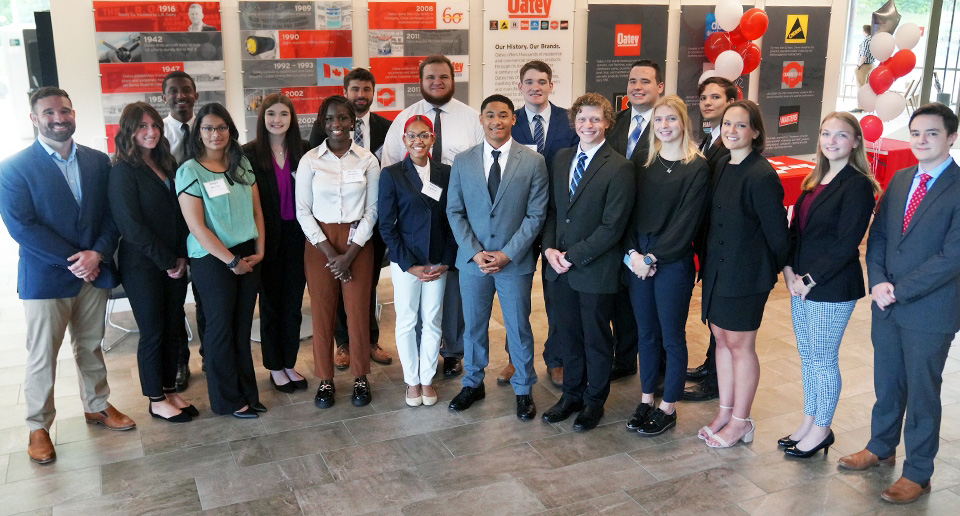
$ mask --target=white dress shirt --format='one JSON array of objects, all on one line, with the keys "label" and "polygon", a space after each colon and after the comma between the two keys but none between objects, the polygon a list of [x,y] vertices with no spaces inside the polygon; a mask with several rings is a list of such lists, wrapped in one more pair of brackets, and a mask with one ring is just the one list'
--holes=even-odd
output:
[{"label": "white dress shirt", "polygon": [[[175,119],[170,114],[163,119],[164,127],[164,135],[169,142],[171,154],[174,156],[178,163],[182,163],[187,158],[184,155],[186,148],[185,142],[183,142],[182,122]],[[190,126],[191,134],[194,129],[196,121],[195,115],[186,123]]]},{"label": "white dress shirt", "polygon": [[[451,166],[457,154],[483,142],[484,136],[477,111],[456,99],[452,99],[447,104],[440,106],[442,113],[441,117],[442,143],[443,149],[441,162]],[[406,153],[402,138],[404,124],[412,115],[424,115],[433,122],[436,115],[433,105],[424,100],[420,100],[402,111],[394,120],[387,134],[382,148],[381,161],[383,167],[389,166],[402,160]]]},{"label": "white dress shirt", "polygon": [[712,128],[710,132],[710,146],[713,146],[720,135],[720,132],[721,126],[719,123],[716,128]]},{"label": "white dress shirt", "polygon": [[643,131],[651,121],[653,114],[653,108],[641,113],[635,107],[631,107],[631,119],[628,133],[628,138],[633,132],[637,125],[636,115],[640,115],[643,120],[643,126],[641,132],[641,136]]},{"label": "white dress shirt", "polygon": [[488,141],[484,140],[483,148],[484,150],[484,170],[485,178],[489,180],[490,169],[494,162],[493,158],[492,151],[497,150],[501,152],[497,160],[500,166],[501,172],[501,182],[503,181],[507,160],[513,140],[511,137],[500,147],[495,149]]},{"label": "white dress shirt", "polygon": [[570,167],[568,178],[568,190],[569,192],[569,187],[572,183],[574,174],[579,156],[581,152],[585,153],[587,157],[584,167],[584,171],[588,169],[593,158],[605,141],[605,139],[590,150],[584,151],[579,144]]},{"label": "white dress shirt", "polygon": [[414,162],[413,164],[423,185],[427,185],[430,181],[430,168],[429,164],[422,166],[418,165]]},{"label": "white dress shirt", "polygon": [[547,102],[545,108],[539,113],[536,113],[529,109],[529,107],[524,106],[529,124],[530,133],[534,138],[534,143],[536,143],[535,138],[535,128],[536,124],[534,118],[538,114],[543,118],[542,122],[544,134],[544,144],[546,141],[551,112],[551,106],[549,102]]},{"label": "white dress shirt", "polygon": [[[377,149],[371,149],[370,122],[370,111],[368,110],[364,115],[358,118],[358,120],[362,120],[363,122],[361,130],[363,138],[363,143],[362,147],[368,150],[374,151]],[[355,135],[355,131],[351,131],[351,139],[353,139]]]}]

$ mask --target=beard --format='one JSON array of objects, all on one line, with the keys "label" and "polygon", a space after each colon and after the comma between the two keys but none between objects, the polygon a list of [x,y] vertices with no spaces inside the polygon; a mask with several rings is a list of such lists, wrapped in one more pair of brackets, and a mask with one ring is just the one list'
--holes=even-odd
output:
[{"label": "beard", "polygon": [[[367,112],[370,108],[372,103],[369,99],[359,97],[351,102],[358,118]],[[358,105],[358,101],[365,102],[364,106]]]},{"label": "beard", "polygon": [[[70,140],[76,129],[75,125],[71,123],[66,123],[52,124],[53,123],[41,126],[38,129],[41,135],[50,140],[62,143]],[[64,131],[57,131],[53,128],[56,126],[61,126],[67,129]]]},{"label": "beard", "polygon": [[441,106],[446,104],[453,98],[455,91],[455,87],[451,87],[448,93],[440,97],[435,96],[431,94],[425,90],[421,87],[421,94],[424,99],[429,103],[437,106]]}]

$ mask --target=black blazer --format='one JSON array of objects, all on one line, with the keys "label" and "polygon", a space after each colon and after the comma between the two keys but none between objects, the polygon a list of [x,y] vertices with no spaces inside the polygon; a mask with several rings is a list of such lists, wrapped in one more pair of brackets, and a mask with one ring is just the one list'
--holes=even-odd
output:
[{"label": "black blazer", "polygon": [[[387,133],[391,125],[391,121],[370,111],[370,144],[369,149],[372,153],[376,154],[383,144]],[[322,120],[318,112],[318,116],[310,133],[309,140],[309,149],[317,147],[327,138],[322,126]]]},{"label": "black blazer", "polygon": [[[569,123],[568,110],[550,103],[551,115],[547,123],[547,131],[544,146],[544,158],[550,172],[557,152],[561,149],[576,146],[579,141],[579,137]],[[530,122],[527,118],[527,111],[522,107],[515,111],[516,121],[511,131],[511,135],[516,142],[526,145],[532,145],[536,143],[529,127]]]},{"label": "black blazer", "polygon": [[[709,147],[704,154],[709,170],[709,184],[713,185],[713,177],[719,163],[723,158],[729,156],[729,151],[722,143],[722,137],[718,137],[716,141]],[[712,193],[708,187],[706,200],[706,204],[708,208],[705,212],[698,231],[694,240],[694,250],[701,265],[704,259],[704,250],[708,221],[709,207],[711,204],[711,197]],[[697,271],[697,280],[702,279],[703,269],[702,264]],[[710,137],[709,133],[706,137]]]},{"label": "black blazer", "polygon": [[[629,134],[629,128],[632,116],[632,107],[622,110],[615,115],[615,124],[607,136],[608,141],[615,151],[625,156],[626,152]],[[635,167],[640,167],[646,162],[649,146],[649,139],[652,128],[652,120],[647,120],[645,129],[641,134],[637,144],[632,155],[629,159],[634,163]]]},{"label": "black blazer", "polygon": [[811,193],[804,190],[796,201],[790,226],[791,248],[787,264],[799,275],[810,274],[816,284],[806,297],[811,300],[821,302],[839,302],[859,299],[865,295],[863,273],[859,258],[859,246],[867,230],[875,204],[871,180],[848,164],[821,192],[809,207],[804,231],[800,233],[799,228],[801,203]]},{"label": "black blazer", "polygon": [[711,296],[735,297],[748,296],[770,291],[776,283],[778,275],[786,262],[789,251],[789,232],[783,200],[784,190],[776,172],[765,158],[752,151],[734,171],[729,165],[729,156],[722,159],[714,173],[708,229],[706,239],[703,267],[703,299],[706,304]]},{"label": "black blazer", "polygon": [[[710,168],[711,174],[712,174],[721,159],[729,155],[729,151],[722,143],[722,138],[718,136],[717,140],[710,145],[703,154]],[[708,133],[707,138],[711,137]]]},{"label": "black blazer", "polygon": [[175,267],[177,258],[187,258],[186,240],[188,235],[188,229],[181,212],[175,189],[175,170],[166,171],[171,185],[165,184],[148,166],[136,166],[121,161],[112,166],[109,178],[109,205],[121,237],[119,245],[119,262],[122,270],[132,267],[144,268],[149,267],[165,271]]},{"label": "black blazer", "polygon": [[[566,273],[571,288],[580,292],[598,294],[614,294],[618,292],[622,261],[619,243],[630,217],[634,196],[633,166],[627,159],[615,152],[609,143],[604,143],[597,151],[584,173],[571,200],[569,193],[569,171],[579,147],[564,148],[557,152],[550,177],[550,193],[543,239],[543,249],[553,248],[566,253],[566,259],[574,265]],[[544,265],[544,274],[547,281],[556,281],[559,276],[549,265]]]},{"label": "black blazer", "polygon": [[457,247],[446,214],[447,193],[451,166],[430,160],[430,182],[442,188],[439,202],[422,193],[422,183],[411,159],[407,156],[401,161],[381,170],[378,194],[378,223],[380,233],[389,250],[390,261],[397,263],[404,272],[414,265],[441,264],[453,267],[456,259]]}]

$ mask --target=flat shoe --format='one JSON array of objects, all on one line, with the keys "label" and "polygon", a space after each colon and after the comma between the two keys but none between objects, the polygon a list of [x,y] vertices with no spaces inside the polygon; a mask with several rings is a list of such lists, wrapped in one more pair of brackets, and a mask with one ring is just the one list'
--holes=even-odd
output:
[{"label": "flat shoe", "polygon": [[192,417],[197,417],[199,416],[199,412],[197,408],[192,404],[191,404],[186,407],[181,407],[180,410],[185,413],[191,416]]},{"label": "flat shoe", "polygon": [[237,418],[244,419],[252,419],[260,417],[253,408],[248,406],[248,408],[242,411],[237,411],[233,412],[233,416]]},{"label": "flat shoe", "polygon": [[165,417],[161,415],[157,414],[152,411],[152,405],[148,403],[148,412],[152,417],[165,420],[172,423],[181,423],[190,422],[193,418],[182,409],[180,413],[174,415],[169,417]]}]

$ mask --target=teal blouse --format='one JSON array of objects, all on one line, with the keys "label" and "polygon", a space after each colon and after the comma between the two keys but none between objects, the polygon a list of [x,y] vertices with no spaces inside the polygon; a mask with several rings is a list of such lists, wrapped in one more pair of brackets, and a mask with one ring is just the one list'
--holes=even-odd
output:
[{"label": "teal blouse", "polygon": [[[202,199],[205,224],[217,237],[228,248],[258,237],[253,211],[252,186],[256,180],[249,161],[244,156],[239,165],[240,177],[249,184],[231,183],[224,173],[215,173],[205,168],[194,159],[190,159],[180,166],[176,174],[176,190],[178,195],[185,194]],[[189,258],[202,258],[210,253],[199,244],[192,232],[187,239],[187,250]]]}]

